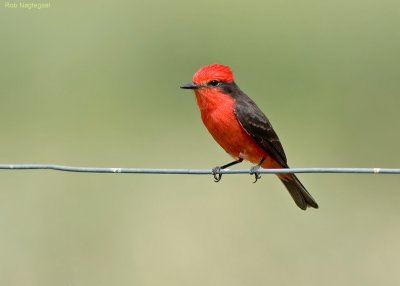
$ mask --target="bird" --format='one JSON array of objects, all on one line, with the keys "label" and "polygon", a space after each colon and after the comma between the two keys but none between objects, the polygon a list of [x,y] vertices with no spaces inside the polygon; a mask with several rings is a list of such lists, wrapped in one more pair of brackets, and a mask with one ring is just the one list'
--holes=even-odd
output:
[{"label": "bird", "polygon": [[[258,171],[260,167],[265,168],[289,168],[284,150],[280,140],[267,117],[250,97],[243,92],[235,82],[233,72],[229,66],[221,64],[211,64],[202,67],[196,71],[192,78],[192,82],[180,86],[180,88],[193,90],[199,108],[202,121],[216,142],[232,157],[234,161],[211,169],[215,182],[219,182],[222,176],[221,170],[242,162],[244,160],[256,164],[250,170],[250,174],[255,176],[255,183],[260,177]],[[318,204],[294,173],[276,174],[287,189],[296,204],[300,209],[305,210],[309,207],[318,208]]]}]

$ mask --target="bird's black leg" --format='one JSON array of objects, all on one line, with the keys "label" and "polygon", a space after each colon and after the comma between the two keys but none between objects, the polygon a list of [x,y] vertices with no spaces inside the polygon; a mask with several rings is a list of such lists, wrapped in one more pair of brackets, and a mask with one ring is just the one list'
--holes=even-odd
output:
[{"label": "bird's black leg", "polygon": [[255,181],[252,183],[256,183],[258,179],[262,178],[261,177],[258,171],[262,163],[264,162],[265,158],[263,157],[260,162],[256,165],[252,167],[251,167],[250,171],[250,175],[254,175],[255,177]]},{"label": "bird's black leg", "polygon": [[214,182],[219,182],[221,180],[222,176],[222,175],[220,171],[234,165],[242,162],[243,160],[244,159],[240,158],[238,160],[231,162],[222,166],[218,166],[212,169],[212,173],[214,177]]}]

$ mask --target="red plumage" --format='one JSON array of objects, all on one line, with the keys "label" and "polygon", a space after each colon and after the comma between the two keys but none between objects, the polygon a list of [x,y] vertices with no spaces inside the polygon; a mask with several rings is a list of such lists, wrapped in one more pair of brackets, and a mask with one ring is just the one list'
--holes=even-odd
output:
[{"label": "red plumage", "polygon": [[194,83],[198,83],[197,84],[206,82],[212,79],[222,81],[231,82],[235,79],[234,78],[233,74],[229,66],[218,64],[212,64],[203,67],[197,71],[194,75],[192,79]]},{"label": "red plumage", "polygon": [[237,119],[234,113],[234,108],[235,100],[228,95],[221,93],[217,90],[213,89],[204,89],[202,90],[195,90],[196,98],[200,111],[202,120],[207,129],[219,145],[229,154],[235,159],[242,158],[253,163],[258,164],[264,156],[265,159],[261,167],[268,168],[278,168],[282,167],[267,154],[243,128]]},{"label": "red plumage", "polygon": [[[224,165],[222,168],[241,162],[243,159],[259,165],[265,168],[288,168],[286,157],[280,141],[268,119],[252,100],[244,93],[240,89],[235,83],[233,74],[229,66],[217,64],[213,64],[201,68],[195,73],[192,79],[192,83],[183,86],[181,88],[194,89],[202,120],[208,130],[219,145],[237,161]],[[280,174],[278,176],[282,181],[297,204],[301,209],[305,209],[310,206],[318,209],[318,205],[298,179],[294,174]],[[215,180],[220,181],[220,177]]]}]

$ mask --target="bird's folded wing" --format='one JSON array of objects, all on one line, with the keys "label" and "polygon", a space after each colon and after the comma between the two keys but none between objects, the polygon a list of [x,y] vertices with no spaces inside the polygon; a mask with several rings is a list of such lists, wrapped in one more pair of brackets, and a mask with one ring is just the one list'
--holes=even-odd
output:
[{"label": "bird's folded wing", "polygon": [[234,112],[237,119],[241,125],[249,135],[253,137],[258,144],[276,161],[283,167],[288,167],[287,163],[287,159],[280,141],[271,124],[268,119],[252,100],[246,95],[236,99],[234,108]]}]

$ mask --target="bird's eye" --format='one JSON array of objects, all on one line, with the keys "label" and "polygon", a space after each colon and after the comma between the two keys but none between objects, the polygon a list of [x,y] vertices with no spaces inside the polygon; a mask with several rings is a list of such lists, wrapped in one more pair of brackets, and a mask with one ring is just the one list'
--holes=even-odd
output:
[{"label": "bird's eye", "polygon": [[208,85],[213,86],[214,86],[214,87],[219,85],[220,83],[220,81],[216,80],[212,80],[208,82]]}]

